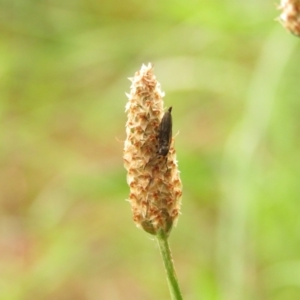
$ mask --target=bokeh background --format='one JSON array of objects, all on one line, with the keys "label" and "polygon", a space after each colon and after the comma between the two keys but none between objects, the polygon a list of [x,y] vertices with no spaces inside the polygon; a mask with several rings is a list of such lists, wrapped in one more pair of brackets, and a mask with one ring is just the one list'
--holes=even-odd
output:
[{"label": "bokeh background", "polygon": [[83,300],[170,299],[160,254],[154,238],[134,226],[129,205],[125,200],[129,193],[122,157],[126,117],[124,111],[130,84],[128,80],[144,63],[153,62],[156,76],[166,94],[165,105],[172,106],[177,153],[184,188],[182,210],[177,227],[172,231],[170,242],[184,299],[227,300],[254,299],[287,300],[300,299],[300,183],[299,136],[300,84],[299,39],[288,33],[274,20],[279,14],[273,1],[207,0],[144,1],[130,0],[105,1],[85,0],[66,1],[2,0],[0,4],[0,230],[0,300]]}]

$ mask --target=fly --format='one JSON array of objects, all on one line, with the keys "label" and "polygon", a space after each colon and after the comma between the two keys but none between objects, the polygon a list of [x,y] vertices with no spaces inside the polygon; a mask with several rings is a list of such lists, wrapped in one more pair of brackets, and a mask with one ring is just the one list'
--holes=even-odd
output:
[{"label": "fly", "polygon": [[172,107],[170,107],[165,113],[160,123],[158,131],[158,150],[157,154],[166,157],[169,151],[172,138],[172,114],[171,116]]}]

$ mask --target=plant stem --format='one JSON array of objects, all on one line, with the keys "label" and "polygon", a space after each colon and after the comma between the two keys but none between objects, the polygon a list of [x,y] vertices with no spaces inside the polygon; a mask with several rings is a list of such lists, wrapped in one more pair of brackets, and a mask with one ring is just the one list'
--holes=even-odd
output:
[{"label": "plant stem", "polygon": [[161,230],[156,235],[160,250],[163,260],[165,268],[167,274],[167,278],[169,286],[171,297],[172,300],[183,300],[182,295],[179,286],[174,266],[168,241],[168,237],[166,233],[165,232]]}]

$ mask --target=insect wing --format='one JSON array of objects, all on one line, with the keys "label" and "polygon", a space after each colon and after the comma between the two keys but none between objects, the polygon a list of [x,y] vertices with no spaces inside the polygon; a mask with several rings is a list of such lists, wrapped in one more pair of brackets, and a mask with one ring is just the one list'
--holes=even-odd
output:
[{"label": "insect wing", "polygon": [[168,154],[172,137],[172,114],[171,116],[172,107],[170,107],[166,113],[164,115],[161,121],[159,128],[158,137],[159,145],[158,154],[164,156]]}]

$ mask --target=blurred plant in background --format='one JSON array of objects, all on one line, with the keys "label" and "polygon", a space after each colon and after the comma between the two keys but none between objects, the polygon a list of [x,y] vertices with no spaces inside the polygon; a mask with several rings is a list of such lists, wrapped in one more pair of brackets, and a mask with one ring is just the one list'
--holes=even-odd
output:
[{"label": "blurred plant in background", "polygon": [[274,20],[277,12],[272,1],[184,1],[166,2],[106,1],[33,1],[3,0],[0,5],[0,86],[0,109],[1,131],[0,156],[0,299],[8,300],[31,299],[123,299],[169,299],[157,253],[148,250],[154,242],[131,225],[131,214],[126,204],[127,190],[122,160],[124,133],[124,92],[128,90],[127,78],[144,62],[152,61],[166,93],[165,101],[175,106],[173,131],[179,133],[176,143],[184,187],[184,200],[180,225],[169,237],[185,299],[267,299],[276,300],[297,299],[300,292],[299,261],[300,222],[298,216],[300,187],[298,181],[300,175],[299,144],[299,62],[297,54],[298,40],[284,31]]},{"label": "blurred plant in background", "polygon": [[282,11],[279,20],[282,23],[284,27],[292,33],[297,36],[300,36],[300,1],[298,0],[282,0],[278,8]]}]

